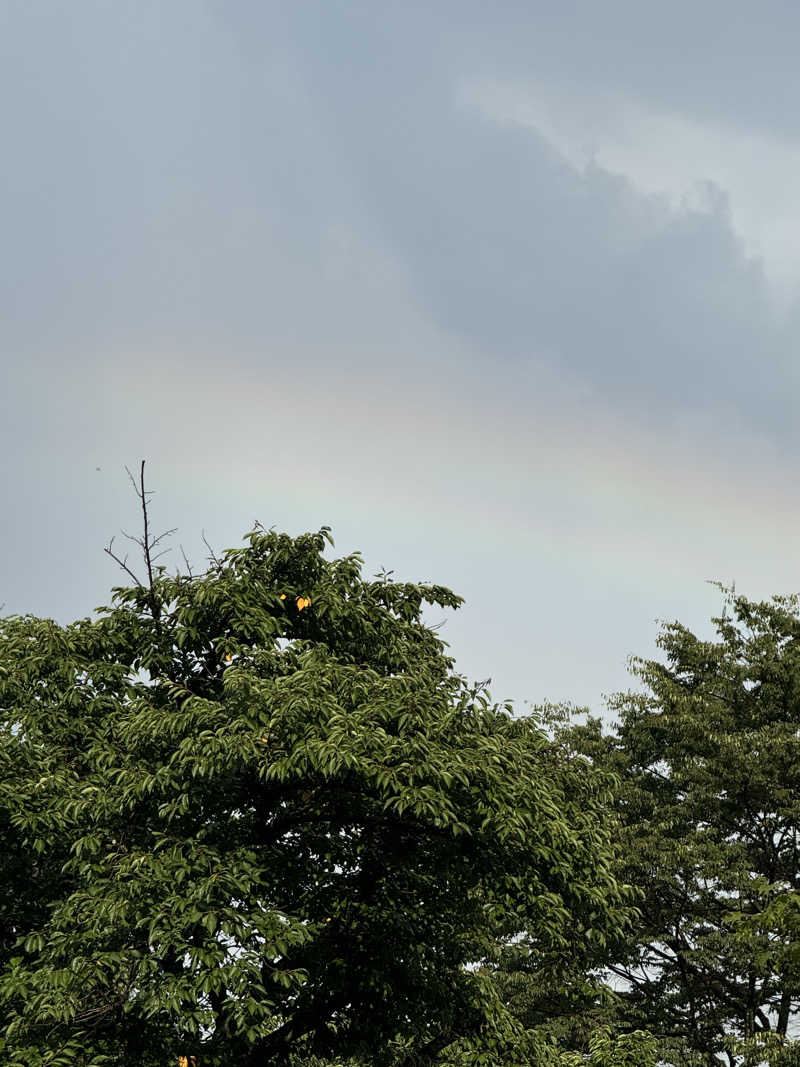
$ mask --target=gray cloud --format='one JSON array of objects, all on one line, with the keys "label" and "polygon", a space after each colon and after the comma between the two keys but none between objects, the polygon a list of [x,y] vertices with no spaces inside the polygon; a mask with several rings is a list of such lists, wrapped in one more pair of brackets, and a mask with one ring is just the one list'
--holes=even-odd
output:
[{"label": "gray cloud", "polygon": [[[728,409],[784,436],[793,434],[785,324],[773,308],[761,266],[747,256],[733,232],[725,191],[708,185],[705,205],[679,211],[595,166],[579,174],[533,131],[499,126],[457,104],[453,70],[469,71],[475,52],[445,48],[439,35],[423,42],[410,41],[414,20],[359,17],[347,25],[359,33],[345,69],[337,64],[338,49],[320,47],[341,23],[318,12],[322,28],[312,37],[306,23],[295,34],[295,49],[341,163],[345,160],[365,205],[359,223],[406,264],[417,298],[435,322],[471,342],[479,360],[496,361],[499,374],[507,361],[549,360],[578,375],[606,403],[634,418],[637,413],[668,422],[680,410]],[[552,34],[566,29],[544,16],[527,27],[532,42],[541,23]],[[592,32],[592,15],[578,36],[577,56]]]},{"label": "gray cloud", "polygon": [[[398,262],[422,311],[438,326],[465,339],[479,362],[547,360],[577,373],[604,401],[632,414],[651,398],[660,418],[680,408],[728,404],[790,432],[791,414],[786,402],[784,331],[771,310],[759,266],[747,259],[731,231],[723,189],[711,196],[705,210],[677,213],[597,167],[578,174],[534,131],[498,126],[457,103],[457,79],[505,59],[521,68],[520,40],[531,44],[528,69],[543,57],[561,57],[560,77],[608,76],[612,57],[597,45],[594,65],[583,54],[601,30],[596,9],[527,15],[511,4],[505,17],[484,25],[476,8],[458,24],[412,6],[387,15],[365,5],[297,5],[290,16],[275,5],[198,9],[193,5],[122,5],[114,9],[89,4],[76,11],[55,8],[47,18],[21,7],[6,37],[5,74],[11,166],[5,170],[3,223],[13,255],[7,257],[3,307],[8,345],[25,353],[41,346],[83,360],[131,342],[213,346],[229,360],[261,359],[265,339],[276,346],[302,331],[321,334],[336,308],[327,304],[325,266],[332,228],[340,227]],[[694,52],[665,31],[658,45],[693,70]],[[634,5],[618,5],[617,23],[650,42]],[[684,83],[672,68],[669,85]],[[626,58],[637,50],[618,44]]]},{"label": "gray cloud", "polygon": [[[490,118],[464,96],[462,87],[495,79],[569,86],[575,107],[600,89],[699,122],[796,139],[794,43],[800,16],[792,6],[682,3],[657,10],[638,4],[457,4],[120,2],[5,6],[0,13],[0,104],[5,140],[0,182],[0,353],[4,373],[0,417],[6,512],[1,602],[66,618],[102,599],[110,579],[100,547],[131,513],[122,465],[149,456],[167,524],[198,531],[211,508],[216,544],[234,543],[255,517],[296,530],[330,521],[342,549],[358,548],[407,577],[450,581],[470,602],[452,630],[469,654],[465,672],[496,677],[500,696],[595,694],[625,680],[620,665],[653,620],[690,602],[707,615],[705,577],[791,581],[795,512],[787,505],[774,536],[770,518],[798,460],[793,419],[798,313],[777,310],[766,273],[737,236],[735,196],[720,181],[690,208],[647,191],[613,167],[574,165],[546,132]],[[740,528],[740,500],[756,501],[760,520]],[[497,590],[514,587],[514,602],[496,615]]]}]

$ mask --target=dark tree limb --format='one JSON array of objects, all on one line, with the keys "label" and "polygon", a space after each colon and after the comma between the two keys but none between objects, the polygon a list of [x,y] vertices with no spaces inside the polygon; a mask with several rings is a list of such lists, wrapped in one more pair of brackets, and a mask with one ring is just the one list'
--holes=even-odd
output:
[{"label": "dark tree limb", "polygon": [[209,552],[209,558],[218,569],[223,565],[216,555],[214,550],[211,546],[206,537],[204,531],[202,531],[202,539]]},{"label": "dark tree limb", "polygon": [[154,555],[153,551],[163,539],[176,532],[176,528],[170,529],[155,537],[151,537],[148,508],[148,496],[153,494],[146,491],[144,475],[145,459],[140,464],[139,480],[138,485],[130,469],[125,468],[135,492],[141,503],[143,522],[143,536],[138,538],[123,532],[124,536],[139,546],[142,552],[147,574],[147,584],[141,581],[127,564],[127,556],[122,560],[112,551],[113,537],[105,552],[120,565],[133,580],[138,588],[146,591],[148,605],[158,636],[162,635],[161,614],[161,605],[155,591],[154,562],[170,550],[166,549]]},{"label": "dark tree limb", "polygon": [[135,573],[127,566],[127,554],[124,559],[120,559],[112,550],[114,538],[112,536],[110,543],[103,551],[110,556],[134,581],[137,587],[144,588],[143,584]]}]

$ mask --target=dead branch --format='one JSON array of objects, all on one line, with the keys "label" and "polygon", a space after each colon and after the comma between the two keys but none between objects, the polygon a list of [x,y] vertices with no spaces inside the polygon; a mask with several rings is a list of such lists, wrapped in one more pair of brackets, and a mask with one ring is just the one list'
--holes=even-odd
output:
[{"label": "dead branch", "polygon": [[154,563],[170,549],[166,549],[158,553],[153,552],[163,539],[176,532],[177,527],[151,538],[148,508],[148,497],[153,494],[146,491],[144,476],[145,460],[142,460],[138,485],[130,469],[125,468],[135,492],[141,503],[143,520],[143,537],[139,538],[122,531],[125,537],[137,544],[142,551],[147,573],[147,584],[143,583],[127,564],[127,556],[121,560],[111,549],[113,537],[105,552],[120,565],[134,581],[137,587],[146,591],[148,604],[159,637],[162,631],[161,622],[161,605],[156,595],[155,584]]},{"label": "dead branch", "polygon": [[206,538],[204,530],[202,532],[202,538],[205,545],[209,552],[209,557],[214,564],[218,569],[222,567],[222,564],[216,555],[213,549]]},{"label": "dead branch", "polygon": [[188,576],[192,580],[194,576],[190,562],[188,559],[182,544],[179,546],[185,564]]},{"label": "dead branch", "polygon": [[104,550],[121,568],[125,570],[139,588],[145,588],[137,576],[127,565],[127,554],[124,559],[120,559],[111,549],[115,538],[113,536],[108,546]]}]

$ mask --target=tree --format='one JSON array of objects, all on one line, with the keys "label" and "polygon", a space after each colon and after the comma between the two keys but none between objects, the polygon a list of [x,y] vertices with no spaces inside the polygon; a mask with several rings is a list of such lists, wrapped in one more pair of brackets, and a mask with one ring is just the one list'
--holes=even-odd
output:
[{"label": "tree", "polygon": [[733,617],[714,618],[720,641],[705,643],[677,622],[664,626],[657,644],[666,652],[667,663],[633,658],[633,672],[645,681],[648,692],[617,694],[608,704],[620,717],[614,730],[604,734],[599,718],[561,731],[561,742],[619,777],[615,806],[624,825],[625,861],[616,876],[642,889],[642,921],[625,952],[609,959],[611,972],[627,984],[622,1022],[646,1027],[710,1067],[738,1063],[748,1047],[759,1063],[766,1054],[764,1041],[772,1040],[774,1062],[794,1062],[784,1040],[800,999],[800,855],[797,844],[800,819],[800,627],[796,597],[773,597],[771,602],[754,603],[725,589]]},{"label": "tree", "polygon": [[[394,582],[386,572],[365,582],[358,554],[332,561],[323,557],[329,528],[295,538],[256,526],[241,547],[212,558],[205,572],[169,575],[151,550],[143,465],[138,490],[145,519],[143,580],[121,560],[134,585],[114,588],[111,606],[64,628],[47,619],[13,616],[0,622],[0,801],[18,858],[5,892],[12,905],[0,984],[3,1060],[10,1064],[160,1064],[195,1055],[200,1066],[286,1064],[291,1057],[365,1057],[369,1063],[430,1064],[453,1051],[462,1063],[501,1062],[523,1033],[485,972],[505,944],[524,934],[543,962],[581,951],[587,929],[612,938],[630,919],[631,892],[612,875],[615,851],[605,779],[586,764],[565,763],[533,718],[516,718],[454,672],[443,642],[420,619],[423,603],[456,608],[463,600],[445,587]],[[24,882],[35,907],[20,906]]]}]

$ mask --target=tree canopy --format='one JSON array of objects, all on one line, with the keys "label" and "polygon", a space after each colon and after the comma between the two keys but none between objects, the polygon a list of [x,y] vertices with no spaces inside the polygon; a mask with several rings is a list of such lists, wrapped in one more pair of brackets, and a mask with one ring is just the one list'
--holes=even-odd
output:
[{"label": "tree canopy", "polygon": [[741,1061],[733,1049],[737,1041],[761,1051],[758,1063],[772,1046],[774,1063],[800,1063],[800,1049],[783,1048],[800,1003],[800,850],[800,622],[797,597],[777,596],[766,602],[753,602],[729,589],[724,614],[715,620],[719,641],[702,641],[677,621],[664,626],[658,641],[667,663],[633,658],[633,672],[645,682],[646,692],[617,694],[608,704],[619,715],[615,727],[606,733],[599,718],[562,730],[561,739],[569,750],[582,753],[618,777],[614,805],[622,823],[624,863],[615,873],[641,890],[641,918],[623,954],[609,954],[610,971],[626,986],[620,1019],[676,1043],[705,1067],[727,1067]]},{"label": "tree canopy", "polygon": [[143,579],[114,589],[111,604],[68,626],[29,615],[0,620],[0,1046],[3,1063],[96,1066],[108,1063],[164,1064],[195,1055],[199,1067],[236,1063],[241,1067],[353,1057],[375,1064],[502,1063],[515,1047],[545,1063],[535,1031],[511,1011],[497,981],[504,951],[525,951],[539,983],[577,966],[630,931],[634,893],[614,872],[620,867],[608,775],[550,741],[535,717],[515,717],[457,674],[444,642],[421,619],[425,604],[457,609],[463,600],[443,586],[362,578],[360,555],[328,560],[329,528],[295,538],[256,526],[239,547],[212,558],[206,571],[170,574],[153,560],[154,541],[145,525]]},{"label": "tree canopy", "polygon": [[194,1064],[198,1067],[382,1067],[799,1067],[800,1045],[791,1039],[800,1006],[800,619],[796,596],[755,603],[729,589],[716,641],[701,641],[678,621],[664,625],[658,642],[667,662],[631,658],[646,691],[614,694],[606,703],[618,719],[609,725],[565,705],[541,705],[522,717],[458,674],[445,642],[423,621],[426,604],[457,609],[463,599],[444,586],[394,581],[389,571],[364,579],[360,554],[331,560],[329,528],[295,537],[256,525],[241,547],[211,556],[204,571],[168,573],[153,551],[142,468],[139,492],[144,520],[142,575],[108,548],[129,579],[94,616],[65,626],[29,615],[0,619],[0,1061],[14,1067]]}]

